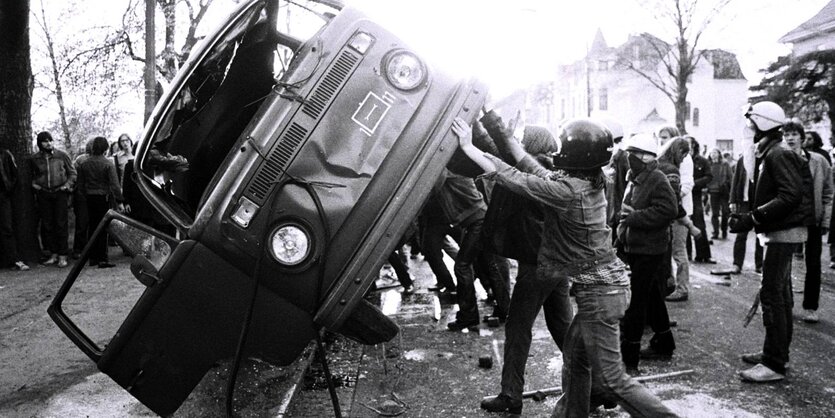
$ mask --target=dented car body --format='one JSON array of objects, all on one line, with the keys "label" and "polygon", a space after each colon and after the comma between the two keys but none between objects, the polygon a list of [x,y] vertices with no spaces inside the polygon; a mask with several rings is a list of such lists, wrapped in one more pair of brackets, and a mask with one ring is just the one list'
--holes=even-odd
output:
[{"label": "dented car body", "polygon": [[[177,409],[212,365],[235,354],[243,326],[248,328],[244,354],[282,365],[292,362],[323,327],[371,345],[396,336],[397,326],[363,298],[377,276],[377,272],[430,193],[432,187],[457,148],[457,140],[449,129],[456,116],[472,122],[483,104],[486,90],[475,82],[458,80],[429,65],[391,33],[354,9],[332,1],[307,2],[251,0],[243,4],[193,52],[150,119],[137,152],[134,180],[151,203],[177,230],[176,239],[111,211],[96,231],[97,236],[109,232],[133,259],[131,270],[143,286],[135,304],[110,338],[90,338],[69,315],[63,304],[86,263],[86,250],[48,309],[58,326],[110,377],[155,412],[166,416]],[[307,15],[297,29],[285,21],[291,7],[295,16]],[[122,231],[128,228],[150,237],[131,241]]]}]

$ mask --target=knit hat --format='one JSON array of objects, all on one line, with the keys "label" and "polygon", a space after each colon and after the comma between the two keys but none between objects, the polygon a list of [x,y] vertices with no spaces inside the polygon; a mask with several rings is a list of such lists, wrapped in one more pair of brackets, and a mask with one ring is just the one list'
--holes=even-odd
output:
[{"label": "knit hat", "polygon": [[558,151],[558,145],[554,137],[548,129],[540,126],[530,125],[525,127],[522,142],[522,144],[526,152],[532,155],[552,153]]}]

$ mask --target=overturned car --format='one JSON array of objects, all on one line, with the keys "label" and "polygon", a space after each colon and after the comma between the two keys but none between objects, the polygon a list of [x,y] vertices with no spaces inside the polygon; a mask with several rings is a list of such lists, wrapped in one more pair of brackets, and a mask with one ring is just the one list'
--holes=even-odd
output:
[{"label": "overturned car", "polygon": [[472,122],[484,102],[486,90],[476,82],[456,79],[429,65],[389,31],[338,1],[248,0],[194,50],[149,121],[137,151],[133,179],[150,202],[177,230],[170,235],[111,211],[96,229],[96,238],[110,233],[131,258],[132,279],[97,285],[136,287],[133,306],[111,308],[124,315],[109,333],[96,328],[95,319],[75,317],[70,299],[81,282],[89,245],[48,308],[50,316],[97,367],[153,411],[164,416],[177,410],[213,363],[234,356],[237,350],[282,365],[291,363],[323,328],[371,345],[396,336],[397,326],[363,298],[390,252],[428,197],[432,186],[457,149],[457,140],[449,129],[456,116]]}]

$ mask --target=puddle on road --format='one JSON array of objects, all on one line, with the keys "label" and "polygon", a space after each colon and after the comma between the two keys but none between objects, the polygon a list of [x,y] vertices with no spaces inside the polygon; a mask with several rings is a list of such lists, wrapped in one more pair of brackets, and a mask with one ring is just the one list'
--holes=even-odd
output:
[{"label": "puddle on road", "polygon": [[403,353],[403,358],[410,361],[423,362],[428,360],[426,359],[441,358],[449,359],[453,357],[453,353],[449,352],[445,352],[436,350],[426,349],[413,349],[415,350],[410,350]]},{"label": "puddle on road", "polygon": [[683,417],[694,418],[723,417],[746,418],[760,418],[761,416],[741,408],[737,405],[730,401],[716,398],[706,393],[695,391],[693,387],[676,383],[668,384],[652,382],[650,389],[664,399],[664,392],[673,392],[677,394],[676,399],[665,399],[664,404]]}]

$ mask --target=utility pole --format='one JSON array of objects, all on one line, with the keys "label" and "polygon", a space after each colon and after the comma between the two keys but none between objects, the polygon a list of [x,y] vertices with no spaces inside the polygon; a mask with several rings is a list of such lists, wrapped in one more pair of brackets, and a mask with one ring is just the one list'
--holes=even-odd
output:
[{"label": "utility pole", "polygon": [[145,0],[145,59],[144,74],[145,102],[144,121],[147,122],[156,104],[156,84],[155,77],[156,73],[155,50],[155,0]]}]

